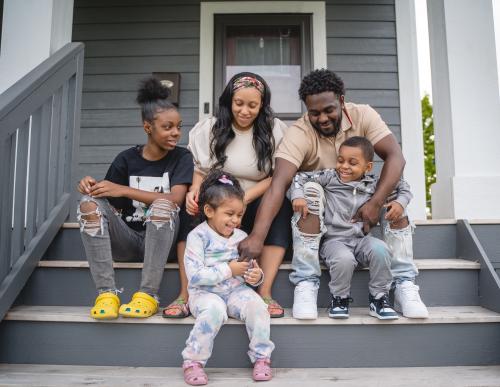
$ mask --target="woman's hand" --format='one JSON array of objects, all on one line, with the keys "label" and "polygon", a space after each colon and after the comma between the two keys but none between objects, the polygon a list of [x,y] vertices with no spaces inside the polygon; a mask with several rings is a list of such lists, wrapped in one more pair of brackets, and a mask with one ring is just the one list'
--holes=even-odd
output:
[{"label": "woman's hand", "polygon": [[249,268],[244,275],[245,282],[253,286],[254,286],[260,282],[262,278],[263,274],[262,270],[259,266],[256,260],[255,259],[251,261],[251,264]]},{"label": "woman's hand", "polygon": [[78,185],[78,191],[82,194],[90,194],[91,190],[91,189],[97,182],[93,177],[89,176],[85,176],[85,177],[81,179]]},{"label": "woman's hand", "polygon": [[384,207],[387,208],[387,212],[385,215],[385,219],[389,221],[390,222],[394,222],[400,219],[404,213],[404,209],[400,203],[396,201],[392,201],[384,205]]},{"label": "woman's hand", "polygon": [[189,191],[186,195],[186,212],[190,215],[194,216],[198,214],[199,210],[198,205],[199,189],[194,189]]},{"label": "woman's hand", "polygon": [[232,260],[229,264],[233,276],[241,276],[245,274],[245,273],[249,268],[249,262],[245,261],[242,261]]},{"label": "woman's hand", "polygon": [[302,213],[301,214],[303,219],[307,218],[308,210],[307,202],[306,200],[302,198],[297,198],[299,199],[294,199],[292,202],[292,207],[294,212]]},{"label": "woman's hand", "polygon": [[90,192],[90,196],[98,198],[105,197],[119,197],[126,196],[124,193],[124,189],[129,188],[118,184],[111,182],[107,180],[103,180],[91,186]]}]

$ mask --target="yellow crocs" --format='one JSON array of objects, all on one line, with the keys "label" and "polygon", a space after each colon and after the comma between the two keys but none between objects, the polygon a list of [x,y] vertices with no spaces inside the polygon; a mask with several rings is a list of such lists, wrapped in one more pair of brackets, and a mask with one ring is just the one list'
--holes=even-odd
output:
[{"label": "yellow crocs", "polygon": [[118,310],[120,306],[120,299],[115,293],[111,292],[105,292],[100,294],[99,294],[95,301],[95,304],[90,313],[92,318],[99,320],[103,320],[116,319],[118,316]]},{"label": "yellow crocs", "polygon": [[127,304],[123,304],[119,309],[119,313],[122,317],[145,318],[150,317],[158,311],[159,303],[155,298],[148,294],[143,292],[137,292],[132,296],[132,300]]}]

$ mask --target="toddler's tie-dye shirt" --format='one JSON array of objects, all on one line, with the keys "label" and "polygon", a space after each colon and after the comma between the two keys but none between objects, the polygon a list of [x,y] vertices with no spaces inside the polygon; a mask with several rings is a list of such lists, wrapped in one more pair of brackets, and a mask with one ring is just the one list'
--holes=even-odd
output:
[{"label": "toddler's tie-dye shirt", "polygon": [[239,258],[237,246],[240,241],[247,237],[246,233],[239,229],[235,229],[231,237],[225,238],[218,234],[205,222],[203,222],[189,233],[186,243],[186,250],[184,259],[186,272],[188,280],[188,290],[190,293],[199,289],[208,291],[214,293],[224,293],[229,292],[241,285],[245,280],[241,277],[233,277],[229,264],[230,261]]}]

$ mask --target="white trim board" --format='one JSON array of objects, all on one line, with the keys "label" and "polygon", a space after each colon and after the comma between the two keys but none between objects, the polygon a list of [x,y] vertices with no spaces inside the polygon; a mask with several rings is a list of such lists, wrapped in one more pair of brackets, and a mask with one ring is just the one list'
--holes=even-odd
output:
[{"label": "white trim board", "polygon": [[425,175],[422,121],[418,72],[418,58],[416,34],[416,17],[414,0],[399,0],[395,3],[397,42],[397,50],[399,89],[402,151],[407,162],[404,171],[404,176],[410,185],[414,197],[407,208],[411,219],[426,219]]},{"label": "white trim board", "polygon": [[[214,47],[214,14],[226,14],[287,13],[312,14],[312,21],[313,57],[312,68],[327,68],[326,21],[325,1],[313,1],[309,2],[297,1],[243,1],[239,2],[201,2],[200,13],[200,55],[199,78],[199,120],[213,115],[213,109]],[[204,114],[204,105],[207,101],[210,105],[208,114]]]}]

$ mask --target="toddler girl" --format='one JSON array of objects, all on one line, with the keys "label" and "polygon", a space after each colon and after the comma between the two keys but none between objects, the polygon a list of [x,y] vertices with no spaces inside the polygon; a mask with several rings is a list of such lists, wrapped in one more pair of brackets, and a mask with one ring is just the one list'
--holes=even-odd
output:
[{"label": "toddler girl", "polygon": [[254,260],[250,262],[239,260],[237,244],[248,235],[238,228],[245,210],[244,201],[244,193],[237,179],[225,172],[214,170],[207,175],[200,188],[199,205],[202,223],[189,233],[186,244],[185,263],[188,280],[189,307],[196,320],[182,353],[183,359],[184,380],[191,385],[205,385],[209,380],[203,368],[211,354],[215,337],[221,327],[227,320],[229,316],[245,322],[250,341],[248,355],[254,364],[253,379],[259,381],[271,379],[270,356],[275,346],[270,340],[270,318],[266,305],[259,295],[246,285],[258,286],[263,280],[263,272]]}]

